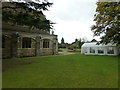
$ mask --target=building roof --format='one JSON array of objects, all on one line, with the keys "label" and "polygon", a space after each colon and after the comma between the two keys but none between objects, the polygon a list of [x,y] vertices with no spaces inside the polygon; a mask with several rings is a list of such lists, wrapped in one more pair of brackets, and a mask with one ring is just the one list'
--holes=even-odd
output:
[{"label": "building roof", "polygon": [[98,42],[96,41],[98,40],[95,39],[91,40],[91,42]]}]

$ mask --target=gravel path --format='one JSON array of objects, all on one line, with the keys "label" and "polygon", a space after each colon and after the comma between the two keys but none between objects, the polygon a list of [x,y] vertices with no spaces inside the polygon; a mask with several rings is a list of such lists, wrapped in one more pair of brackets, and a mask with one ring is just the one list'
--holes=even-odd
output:
[{"label": "gravel path", "polygon": [[58,54],[65,55],[74,54],[76,53],[70,52],[58,52]]}]

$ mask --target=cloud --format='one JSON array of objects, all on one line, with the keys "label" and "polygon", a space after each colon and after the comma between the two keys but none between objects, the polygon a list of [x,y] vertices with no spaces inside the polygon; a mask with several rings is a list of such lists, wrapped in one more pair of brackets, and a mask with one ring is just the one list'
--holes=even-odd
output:
[{"label": "cloud", "polygon": [[59,21],[59,24],[56,24],[54,27],[56,28],[55,33],[56,34],[58,34],[59,42],[60,42],[62,37],[64,37],[66,43],[67,42],[69,43],[73,42],[77,37],[78,39],[81,38],[87,37],[88,40],[92,40],[93,36],[92,38],[93,34],[90,29],[91,26],[94,22],[92,24],[90,19],[88,22],[84,23],[77,21],[79,22],[75,21],[70,21],[72,22],[68,21],[66,21],[62,20],[64,21]]},{"label": "cloud", "polygon": [[66,42],[70,43],[74,41],[77,37],[78,39],[80,38],[87,37],[89,41],[90,40],[94,39],[93,38],[93,33],[92,33],[90,28],[94,23],[93,21],[96,8],[96,0],[91,0],[93,1],[89,0],[53,0],[54,5],[50,8],[50,11],[46,12],[45,13],[47,18],[57,23],[57,24],[54,25],[55,30],[55,34],[59,35],[58,36],[59,43],[60,42],[62,37],[64,37],[65,41]]},{"label": "cloud", "polygon": [[93,11],[95,11],[94,7],[95,7],[94,3],[90,2],[79,2],[75,0],[72,0],[72,1],[68,3],[69,2],[62,4],[61,8],[58,8],[55,13],[54,13],[56,18],[58,18],[62,20],[73,21],[82,21],[83,22],[87,20],[88,19],[90,19],[93,14]]}]

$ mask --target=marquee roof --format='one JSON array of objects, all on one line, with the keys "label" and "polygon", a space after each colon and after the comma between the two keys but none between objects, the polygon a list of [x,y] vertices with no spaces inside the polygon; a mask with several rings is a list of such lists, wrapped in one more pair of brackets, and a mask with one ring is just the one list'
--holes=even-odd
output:
[{"label": "marquee roof", "polygon": [[105,47],[112,46],[116,46],[116,44],[112,44],[110,43],[106,45],[105,44],[101,44],[97,45],[97,42],[92,42],[90,43],[85,43],[81,46],[84,47]]}]

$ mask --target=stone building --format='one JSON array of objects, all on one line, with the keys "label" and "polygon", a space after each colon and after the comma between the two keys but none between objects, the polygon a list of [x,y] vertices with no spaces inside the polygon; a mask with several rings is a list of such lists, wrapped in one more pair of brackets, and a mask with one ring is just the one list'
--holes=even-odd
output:
[{"label": "stone building", "polygon": [[35,56],[49,55],[53,55],[58,53],[58,44],[57,35],[50,34],[49,32],[43,32],[42,30],[42,32],[38,30],[31,30],[33,31],[27,30],[29,28],[25,27],[17,26],[13,26],[6,24],[3,23],[2,28],[2,56],[3,58],[18,57]]},{"label": "stone building", "polygon": [[[10,21],[15,19],[11,19],[11,16],[10,19],[11,20],[7,20],[8,16],[7,18],[6,14],[10,16],[14,15],[14,16],[24,14],[30,15],[35,18],[39,19],[43,21],[47,20],[45,16],[42,12],[43,11],[38,11],[32,10],[28,12],[24,11],[29,9],[27,7],[26,9],[20,8],[15,8],[19,6],[14,6],[17,5],[9,2],[4,2],[6,3],[2,3],[2,12],[3,16],[2,23],[2,27],[1,26],[0,28],[2,28],[2,55],[3,58],[18,57],[36,56],[48,55],[52,55],[57,54],[58,50],[58,44],[57,35],[51,34],[50,35],[50,30],[46,30],[37,28],[32,28],[31,30],[30,26],[24,25],[20,25],[17,23],[12,22]],[[17,17],[21,19],[18,20],[23,20],[23,18]],[[40,24],[42,23],[37,23]]]}]

